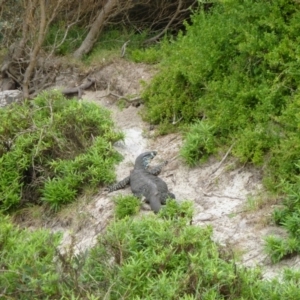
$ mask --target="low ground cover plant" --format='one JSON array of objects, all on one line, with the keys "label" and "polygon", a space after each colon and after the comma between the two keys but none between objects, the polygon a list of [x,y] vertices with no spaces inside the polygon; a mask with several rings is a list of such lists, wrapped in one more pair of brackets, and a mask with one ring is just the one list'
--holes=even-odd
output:
[{"label": "low ground cover plant", "polygon": [[43,93],[33,100],[19,104],[15,104],[0,110],[0,164],[1,168],[0,177],[0,209],[9,210],[25,205],[47,203],[55,210],[64,204],[75,200],[79,193],[86,187],[91,188],[114,181],[115,177],[113,166],[122,158],[111,144],[123,138],[123,134],[115,130],[109,111],[94,104],[82,101],[66,99],[58,91]]},{"label": "low ground cover plant", "polygon": [[212,227],[191,226],[191,221],[193,210],[190,202],[177,203],[170,200],[158,215],[150,214],[133,218],[128,216],[119,220],[114,220],[100,236],[96,245],[87,252],[76,254],[70,248],[65,254],[56,249],[61,238],[59,234],[51,234],[44,230],[37,230],[33,232],[28,229],[21,229],[12,224],[7,216],[0,215],[0,248],[1,252],[0,269],[0,291],[3,299],[121,299],[224,299],[279,299],[299,299],[300,273],[287,270],[281,280],[274,279],[271,281],[263,280],[260,270],[241,267],[230,250],[215,243],[212,239]]},{"label": "low ground cover plant", "polygon": [[127,216],[131,216],[136,214],[140,211],[141,201],[141,200],[133,195],[119,195],[115,197],[114,196],[115,208],[115,213],[117,218],[120,219],[124,218]]},{"label": "low ground cover plant", "polygon": [[27,229],[21,229],[12,224],[8,216],[0,215],[0,250],[1,254],[0,265],[0,294],[2,299],[46,299],[47,296],[57,296],[60,292],[59,279],[59,275],[56,270],[56,267],[53,261],[56,252],[56,248],[60,241],[60,234],[52,234],[45,230],[39,230],[31,231]]}]

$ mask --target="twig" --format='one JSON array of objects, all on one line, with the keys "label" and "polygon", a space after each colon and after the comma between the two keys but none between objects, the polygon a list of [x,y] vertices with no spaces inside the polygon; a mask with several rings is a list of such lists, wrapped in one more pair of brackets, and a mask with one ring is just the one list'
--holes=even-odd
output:
[{"label": "twig", "polygon": [[241,198],[237,197],[233,197],[225,195],[221,195],[210,193],[212,194],[206,193],[208,192],[203,191],[203,189],[199,188],[202,190],[203,194],[206,197],[211,197],[224,198],[235,199],[240,200],[244,200]]},{"label": "twig", "polygon": [[41,143],[42,139],[43,131],[44,133],[44,128],[42,128],[39,139],[35,153],[32,157],[32,178],[35,179],[36,177],[35,167],[34,160],[38,153],[39,147]]},{"label": "twig", "polygon": [[171,162],[178,158],[180,155],[179,154],[177,155],[167,162]]},{"label": "twig", "polygon": [[78,94],[78,98],[81,99],[82,95],[82,90],[84,90],[88,88],[94,83],[95,83],[95,79],[93,79],[87,78],[88,81],[90,81],[86,83],[74,88],[68,88],[61,91],[62,93],[62,94],[66,95],[73,94],[77,93]]},{"label": "twig", "polygon": [[[166,26],[160,33],[153,37],[145,41],[144,44],[146,44],[154,42],[162,36],[166,32],[173,22],[177,17],[180,13],[184,12],[188,9],[181,10],[182,4],[182,0],[179,0],[178,6],[176,11],[171,19]],[[197,2],[195,1],[192,5],[193,5]]]},{"label": "twig", "polygon": [[123,58],[125,56],[127,44],[131,41],[129,39],[128,41],[124,43],[121,49],[121,58]]},{"label": "twig", "polygon": [[[224,162],[231,151],[234,145],[235,145],[235,141],[230,147],[218,165],[212,172],[208,177],[209,180],[208,181],[206,185],[205,184],[205,188],[208,188],[214,179],[215,180],[219,175],[220,177],[220,174],[214,177],[212,177],[215,172],[219,169]],[[205,193],[203,190],[204,194],[205,196]]]},{"label": "twig", "polygon": [[131,104],[137,101],[139,101],[143,99],[139,96],[135,97],[136,98],[128,99],[127,97],[116,94],[112,92],[111,93],[108,87],[108,92],[107,94],[100,97],[98,98],[102,98],[110,96],[110,95],[117,98],[118,100],[122,100],[121,99],[126,101],[127,102]]},{"label": "twig", "polygon": [[[261,255],[262,253],[260,252],[256,254],[257,255],[252,256],[247,259],[243,259],[242,262],[244,263],[248,261],[252,260],[257,257]],[[260,259],[260,262],[262,262],[266,260],[267,257],[268,259],[268,255],[265,255],[264,257]]]},{"label": "twig", "polygon": [[178,138],[178,136],[176,136],[172,138],[168,141],[168,144],[170,144],[170,143]]},{"label": "twig", "polygon": [[31,99],[35,98],[38,94],[47,88],[51,86],[52,86],[53,82],[48,82],[50,83],[45,83],[43,87],[43,88],[40,89],[32,94],[30,94],[30,99]]},{"label": "twig", "polygon": [[172,125],[174,125],[181,121],[183,117],[179,118],[176,122],[176,116],[174,112],[173,116],[173,120]]},{"label": "twig", "polygon": [[9,78],[13,79],[13,80],[21,86],[21,84],[22,84],[20,80],[18,79],[12,74],[7,70],[5,70],[5,72]]},{"label": "twig", "polygon": [[106,300],[106,299],[110,299],[110,292],[112,288],[115,284],[114,282],[108,289],[106,293],[107,294],[105,294],[103,299]]},{"label": "twig", "polygon": [[53,123],[53,110],[52,106],[51,101],[49,101],[49,105],[51,118],[51,126]]},{"label": "twig", "polygon": [[[237,215],[245,212],[245,210],[241,210],[239,211],[234,211],[229,213],[223,214],[220,216],[203,220],[200,221],[203,222],[209,222],[218,220],[224,217],[225,216],[227,217],[234,214]],[[238,229],[237,227],[235,231],[232,235],[229,236],[231,237],[236,234],[236,233]]]},{"label": "twig", "polygon": [[236,142],[234,142],[230,147],[223,158],[222,159],[221,161],[216,168],[217,169],[214,169],[212,173],[209,175],[211,176],[217,171],[226,159],[229,154],[231,151]]},{"label": "twig", "polygon": [[77,19],[75,21],[68,25],[63,37],[61,41],[57,46],[56,44],[58,32],[57,35],[56,33],[54,46],[51,51],[47,58],[48,59],[53,55],[54,51],[58,49],[65,41],[69,32],[69,31],[71,27],[79,22],[79,16],[77,16]]},{"label": "twig", "polygon": [[[52,74],[50,73],[47,74],[47,75],[43,77],[43,79],[39,84],[40,88],[38,89],[35,87],[33,87],[29,89],[30,97],[31,98],[33,98],[33,96],[38,94],[39,92],[40,94],[40,91],[45,89],[46,81],[48,81],[48,80]],[[33,82],[38,80],[41,78],[35,78],[31,81]],[[34,90],[36,92],[33,95],[31,94]],[[52,82],[51,83],[52,85]]]}]

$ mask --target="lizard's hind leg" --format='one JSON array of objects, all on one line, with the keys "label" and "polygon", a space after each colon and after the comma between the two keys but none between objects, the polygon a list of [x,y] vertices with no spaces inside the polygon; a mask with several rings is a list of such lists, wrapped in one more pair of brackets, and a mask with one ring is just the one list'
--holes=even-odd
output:
[{"label": "lizard's hind leg", "polygon": [[175,195],[173,193],[169,192],[165,193],[162,195],[160,201],[161,199],[161,204],[164,205],[166,204],[166,200],[169,199],[176,199]]}]

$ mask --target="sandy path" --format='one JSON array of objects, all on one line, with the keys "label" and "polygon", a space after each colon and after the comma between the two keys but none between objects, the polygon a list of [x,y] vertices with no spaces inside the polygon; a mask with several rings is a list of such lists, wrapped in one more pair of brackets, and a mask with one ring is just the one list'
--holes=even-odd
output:
[{"label": "sandy path", "polygon": [[[157,150],[158,154],[153,163],[158,163],[164,160],[170,161],[160,176],[166,181],[171,191],[175,194],[178,201],[185,200],[192,200],[195,205],[195,213],[193,224],[199,226],[205,226],[209,224],[214,227],[214,240],[233,249],[238,252],[241,263],[248,266],[260,265],[263,269],[264,278],[270,278],[279,273],[285,266],[300,268],[300,260],[297,256],[273,266],[263,250],[265,236],[272,234],[285,234],[280,228],[271,225],[270,215],[273,209],[270,205],[264,205],[262,200],[263,190],[260,171],[253,168],[239,166],[232,158],[228,158],[220,165],[224,154],[217,158],[211,158],[207,163],[192,169],[187,167],[178,155],[182,140],[180,134],[171,134],[163,137],[153,138],[154,132],[141,120],[140,113],[142,106],[136,107],[131,106],[121,109],[117,106],[117,99],[112,96],[106,97],[109,85],[111,91],[120,95],[138,95],[140,91],[140,80],[149,80],[153,72],[148,66],[141,64],[135,64],[123,61],[105,67],[94,76],[103,83],[102,88],[94,92],[85,92],[84,98],[104,106],[112,111],[112,116],[118,128],[124,131],[126,136],[124,143],[118,143],[114,146],[122,153],[124,159],[116,169],[118,181],[129,175],[136,157],[141,153],[148,150]],[[71,236],[75,236],[77,252],[91,247],[96,241],[96,236],[101,233],[112,218],[113,212],[112,197],[120,193],[130,193],[130,187],[110,194],[100,191],[98,196],[83,208],[85,215],[89,215],[88,220],[74,231],[58,225],[57,230],[65,230],[62,248],[70,244]],[[144,204],[141,213],[151,213],[149,206]]]}]

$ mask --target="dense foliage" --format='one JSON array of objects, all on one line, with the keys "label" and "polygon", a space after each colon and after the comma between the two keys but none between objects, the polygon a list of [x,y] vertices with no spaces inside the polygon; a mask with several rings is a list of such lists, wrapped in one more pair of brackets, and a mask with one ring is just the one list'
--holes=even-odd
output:
[{"label": "dense foliage", "polygon": [[[146,120],[160,125],[163,132],[174,129],[176,120],[180,120],[179,124],[192,124],[192,127],[185,126],[186,138],[181,154],[190,165],[196,164],[208,155],[213,153],[221,147],[234,145],[231,152],[243,162],[250,162],[264,167],[264,180],[267,187],[274,191],[287,195],[284,210],[275,211],[276,222],[286,227],[291,235],[291,241],[284,243],[285,252],[280,251],[280,258],[300,250],[300,238],[298,226],[300,218],[300,137],[299,133],[300,115],[300,95],[298,87],[300,83],[299,69],[300,65],[299,56],[300,5],[298,1],[288,0],[265,1],[261,0],[231,0],[215,3],[208,11],[200,10],[193,15],[192,24],[186,24],[186,33],[179,35],[176,41],[164,44],[161,48],[163,55],[161,70],[144,93],[147,107],[145,114]],[[297,239],[297,246],[291,242]]]},{"label": "dense foliage", "polygon": [[0,216],[0,248],[1,252],[0,271],[0,290],[2,299],[101,299],[202,299],[272,299],[276,300],[299,299],[300,274],[296,272],[286,271],[281,282],[274,280],[272,282],[261,280],[260,270],[251,270],[238,266],[231,252],[212,241],[212,227],[201,227],[190,225],[192,214],[192,206],[188,201],[178,205],[175,201],[167,202],[166,209],[158,215],[151,214],[147,216],[133,219],[127,217],[121,220],[112,222],[105,233],[99,237],[97,245],[88,252],[75,255],[71,248],[64,254],[56,250],[59,240],[59,235],[53,235],[43,230],[31,231],[13,226],[8,218]]},{"label": "dense foliage", "polygon": [[37,230],[33,232],[29,230],[22,230],[16,227],[10,222],[9,218],[0,214],[0,250],[1,254],[0,267],[0,291],[1,299],[45,299],[44,295],[54,295],[58,293],[59,289],[59,275],[56,271],[56,267],[53,260],[60,238],[58,234],[51,234],[45,230]]},{"label": "dense foliage", "polygon": [[7,210],[21,205],[45,202],[50,204],[53,209],[57,209],[63,204],[73,201],[84,187],[94,187],[111,182],[115,179],[113,165],[121,159],[120,155],[113,149],[112,144],[123,137],[122,133],[114,131],[114,125],[107,110],[91,103],[65,99],[59,92],[42,93],[32,101],[13,105],[0,110],[0,164],[1,168],[0,177],[0,209]]},{"label": "dense foliage", "polygon": [[124,197],[121,193],[121,195],[119,195],[113,199],[115,203],[115,213],[117,218],[120,219],[124,218],[127,216],[131,216],[136,214],[140,211],[141,200],[133,195],[124,195]]}]

